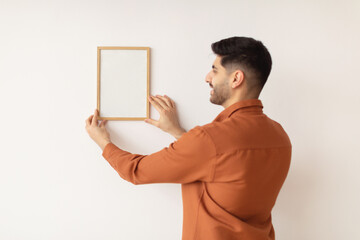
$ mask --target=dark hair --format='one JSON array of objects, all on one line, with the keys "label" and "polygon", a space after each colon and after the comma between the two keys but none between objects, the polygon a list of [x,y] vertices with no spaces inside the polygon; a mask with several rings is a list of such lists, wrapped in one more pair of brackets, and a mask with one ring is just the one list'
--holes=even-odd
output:
[{"label": "dark hair", "polygon": [[272,60],[270,54],[267,49],[262,43],[263,42],[247,37],[239,37],[235,36],[212,43],[211,46],[213,52],[221,57],[221,65],[226,68],[228,73],[230,73],[230,70],[235,71],[234,66],[238,69],[242,69],[246,75],[246,71],[252,71],[255,75],[256,79],[253,80],[256,82],[248,82],[248,86],[251,88],[256,86],[257,90],[261,91],[266,82],[271,70],[272,64]]}]

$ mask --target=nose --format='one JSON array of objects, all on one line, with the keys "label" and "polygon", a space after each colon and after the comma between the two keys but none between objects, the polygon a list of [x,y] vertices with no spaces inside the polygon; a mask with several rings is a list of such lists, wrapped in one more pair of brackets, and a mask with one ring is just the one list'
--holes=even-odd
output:
[{"label": "nose", "polygon": [[212,78],[211,71],[206,75],[205,80],[205,82],[210,83],[211,83]]}]

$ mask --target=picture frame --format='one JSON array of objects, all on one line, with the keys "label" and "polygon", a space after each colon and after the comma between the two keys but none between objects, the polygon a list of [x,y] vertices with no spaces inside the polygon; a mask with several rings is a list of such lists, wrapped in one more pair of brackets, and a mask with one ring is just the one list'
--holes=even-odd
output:
[{"label": "picture frame", "polygon": [[150,47],[99,46],[97,48],[97,109],[99,114],[98,120],[129,120],[142,121],[149,117],[149,103],[148,99],[149,95],[150,71]]}]

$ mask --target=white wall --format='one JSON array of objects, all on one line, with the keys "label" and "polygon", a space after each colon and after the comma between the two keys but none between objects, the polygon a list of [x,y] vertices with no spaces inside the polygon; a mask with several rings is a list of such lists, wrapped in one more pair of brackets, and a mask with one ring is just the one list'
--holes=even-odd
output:
[{"label": "white wall", "polygon": [[[212,121],[223,108],[209,103],[210,86],[204,81],[215,57],[211,52],[210,43],[232,36],[249,36],[262,41],[268,47],[273,59],[273,69],[260,97],[264,105],[264,113],[282,124],[293,142],[292,162],[288,177],[280,193],[273,211],[273,221],[277,240],[334,239],[360,239],[359,227],[360,201],[359,106],[360,102],[358,68],[360,56],[359,33],[360,1],[183,1],[63,1],[28,1],[0,0],[0,94],[1,114],[0,155],[0,239],[165,239],[180,239],[182,227],[181,185],[167,184],[134,185],[120,178],[101,155],[102,151],[90,138],[85,129],[85,120],[96,109],[96,46],[151,46],[151,94],[169,95],[176,102],[182,126],[188,130],[196,125],[202,125]],[[109,122],[107,127],[115,144],[127,151],[142,154],[150,154],[167,146],[176,139],[152,125],[139,121]],[[151,106],[151,118],[158,119],[159,113]]]}]

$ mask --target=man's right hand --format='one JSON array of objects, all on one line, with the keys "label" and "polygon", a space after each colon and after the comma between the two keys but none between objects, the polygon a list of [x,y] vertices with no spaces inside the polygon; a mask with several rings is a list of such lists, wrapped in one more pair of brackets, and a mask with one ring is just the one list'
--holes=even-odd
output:
[{"label": "man's right hand", "polygon": [[177,139],[181,137],[182,134],[186,132],[182,127],[181,129],[178,119],[178,117],[174,101],[167,96],[165,95],[163,96],[158,95],[154,96],[150,96],[149,99],[150,102],[160,114],[160,120],[156,121],[152,119],[145,119],[145,122],[149,123],[172,135]]}]

